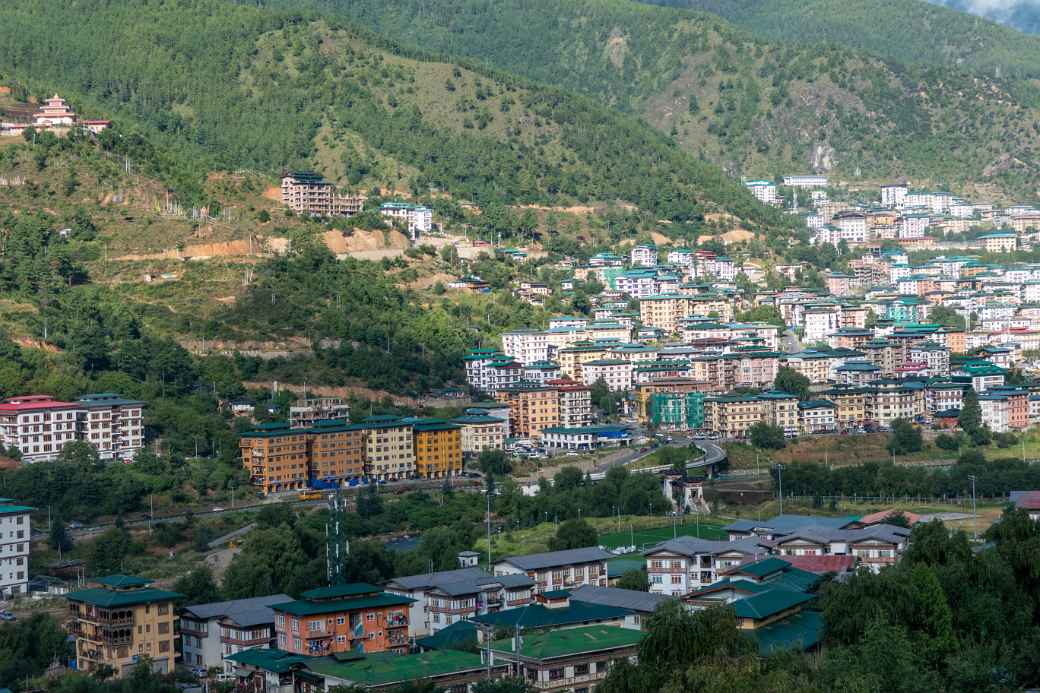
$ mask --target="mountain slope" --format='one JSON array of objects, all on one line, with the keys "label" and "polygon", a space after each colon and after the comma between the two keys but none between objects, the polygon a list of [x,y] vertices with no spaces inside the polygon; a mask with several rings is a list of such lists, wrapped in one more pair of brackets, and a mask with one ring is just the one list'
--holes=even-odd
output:
[{"label": "mountain slope", "polygon": [[[297,10],[277,10],[222,1],[71,3],[60,0],[30,0],[0,5],[0,67],[38,92],[64,90],[90,109],[142,127],[163,146],[187,159],[228,169],[255,168],[272,173],[284,167],[316,165],[318,156],[377,162],[385,179],[374,181],[364,171],[354,179],[420,191],[441,190],[482,203],[562,203],[622,199],[661,217],[678,221],[697,220],[707,210],[727,210],[752,221],[780,226],[788,223],[781,215],[756,203],[744,189],[713,166],[685,154],[651,128],[592,101],[502,75],[426,59],[362,35],[339,22]],[[359,172],[340,170],[347,178]]]},{"label": "mountain slope", "polygon": [[965,12],[978,15],[997,22],[1013,27],[1021,31],[1035,34],[1040,32],[1040,7],[1033,0],[997,0],[996,2],[983,0],[928,0],[932,3],[944,5]]},{"label": "mountain slope", "polygon": [[792,41],[801,44],[829,43],[865,51],[906,64],[936,65],[977,70],[990,76],[1032,78],[1040,76],[1040,39],[957,10],[963,9],[964,0],[935,4],[920,0],[643,0],[654,4],[709,12],[725,18],[748,30],[757,37],[773,41]]},{"label": "mountain slope", "polygon": [[828,46],[799,46],[755,40],[713,15],[620,0],[427,0],[321,0],[319,6],[347,14],[397,40],[447,52],[458,52],[548,83],[593,94],[624,110],[633,111],[680,142],[687,150],[726,168],[731,174],[770,175],[798,169],[832,170],[843,176],[879,178],[902,175],[960,188],[970,181],[992,183],[1013,194],[1034,194],[1032,178],[1039,171],[1034,147],[1038,110],[1016,95],[1018,84],[986,79],[955,70],[923,67],[906,68],[865,54]]}]

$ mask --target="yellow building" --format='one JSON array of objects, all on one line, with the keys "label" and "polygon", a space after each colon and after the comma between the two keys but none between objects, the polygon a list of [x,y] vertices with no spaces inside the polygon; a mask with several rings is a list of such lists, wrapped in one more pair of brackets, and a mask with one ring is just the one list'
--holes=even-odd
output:
[{"label": "yellow building", "polygon": [[462,426],[438,419],[419,419],[413,421],[415,464],[415,472],[420,478],[434,479],[457,475],[462,472],[463,464],[462,439]]},{"label": "yellow building", "polygon": [[766,419],[766,403],[755,395],[723,395],[707,398],[704,403],[705,411],[705,428],[718,432],[724,438],[745,438],[749,429],[755,424]]},{"label": "yellow building", "polygon": [[583,380],[583,364],[591,361],[609,358],[613,350],[620,344],[615,341],[609,340],[601,342],[581,342],[559,350],[557,355],[561,376],[580,382]]},{"label": "yellow building", "polygon": [[390,416],[368,417],[361,425],[369,432],[366,444],[365,467],[366,475],[381,480],[403,479],[410,478],[415,472],[415,455],[412,425],[406,421]]},{"label": "yellow building", "polygon": [[669,334],[673,334],[677,332],[680,320],[692,314],[691,297],[679,294],[661,294],[653,296],[644,297],[639,300],[640,312],[640,321],[644,327],[655,327],[664,331]]},{"label": "yellow building", "polygon": [[89,673],[106,666],[111,667],[116,677],[127,675],[140,661],[150,661],[152,671],[159,673],[173,673],[176,654],[176,627],[175,602],[184,596],[178,593],[149,587],[150,581],[125,575],[114,575],[94,580],[96,586],[71,592],[66,595],[71,616],[71,633],[74,637],[78,670]]}]

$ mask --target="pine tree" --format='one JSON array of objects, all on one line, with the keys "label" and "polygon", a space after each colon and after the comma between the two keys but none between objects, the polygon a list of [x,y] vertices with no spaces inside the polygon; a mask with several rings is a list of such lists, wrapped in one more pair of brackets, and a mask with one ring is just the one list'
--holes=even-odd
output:
[{"label": "pine tree", "polygon": [[977,395],[973,388],[969,388],[964,395],[958,422],[962,430],[969,435],[973,435],[982,427],[982,414]]}]

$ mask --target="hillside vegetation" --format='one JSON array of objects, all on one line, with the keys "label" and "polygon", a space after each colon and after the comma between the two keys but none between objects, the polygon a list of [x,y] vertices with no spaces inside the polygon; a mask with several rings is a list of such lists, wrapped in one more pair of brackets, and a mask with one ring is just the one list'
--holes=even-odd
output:
[{"label": "hillside vegetation", "polygon": [[[481,0],[402,0],[390,4],[374,0],[324,0],[319,4],[328,11],[339,11],[400,41],[450,53],[460,53],[541,81],[592,94],[626,111],[636,112],[697,156],[718,163],[732,174],[773,175],[782,170],[832,170],[844,176],[878,178],[901,175],[954,188],[970,180],[991,182],[1014,194],[1031,193],[1038,163],[1035,150],[1037,113],[1021,82],[987,78],[956,69],[931,65],[900,66],[865,53],[832,46],[757,40],[715,15],[621,0],[529,0],[524,2]],[[1006,30],[981,20],[969,19],[997,32],[992,51],[1007,51],[1022,69],[1035,69],[1034,38],[1020,52],[1015,43],[1001,39]],[[846,12],[860,33],[877,24],[872,8],[854,16],[859,3]],[[923,25],[899,20],[915,40],[898,41],[909,51],[917,50]],[[776,16],[768,21],[793,33],[804,24],[791,13],[781,21]],[[807,35],[818,32],[806,18]],[[928,11],[958,14],[924,5]]]},{"label": "hillside vegetation", "polygon": [[[959,0],[946,3],[955,10],[921,0],[644,0],[653,4],[710,12],[725,18],[765,40],[815,44],[829,43],[864,51],[905,64],[918,64],[971,70],[996,78],[1035,78],[1040,75],[1040,39],[965,12],[969,3]],[[1001,3],[981,3],[996,9]]]},{"label": "hillside vegetation", "polygon": [[707,209],[725,209],[761,223],[784,225],[782,216],[757,204],[745,190],[716,167],[685,154],[645,124],[590,101],[504,75],[428,60],[367,38],[334,18],[327,21],[312,13],[239,5],[221,0],[120,3],[68,3],[61,0],[31,0],[0,5],[0,66],[35,92],[64,91],[84,106],[144,128],[158,144],[183,160],[229,169],[254,168],[273,173],[284,167],[313,166],[319,143],[324,154],[349,159],[345,177],[359,184],[375,183],[419,191],[441,190],[482,203],[563,203],[622,200],[678,222],[699,219]]}]

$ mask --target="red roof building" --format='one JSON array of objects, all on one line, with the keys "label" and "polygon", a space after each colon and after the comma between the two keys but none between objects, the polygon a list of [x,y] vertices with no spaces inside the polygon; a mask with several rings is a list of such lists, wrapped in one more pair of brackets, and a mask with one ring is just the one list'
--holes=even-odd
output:
[{"label": "red roof building", "polygon": [[804,556],[786,555],[782,559],[791,564],[794,568],[820,575],[828,573],[843,573],[852,571],[855,565],[856,557],[851,555],[808,555]]}]

